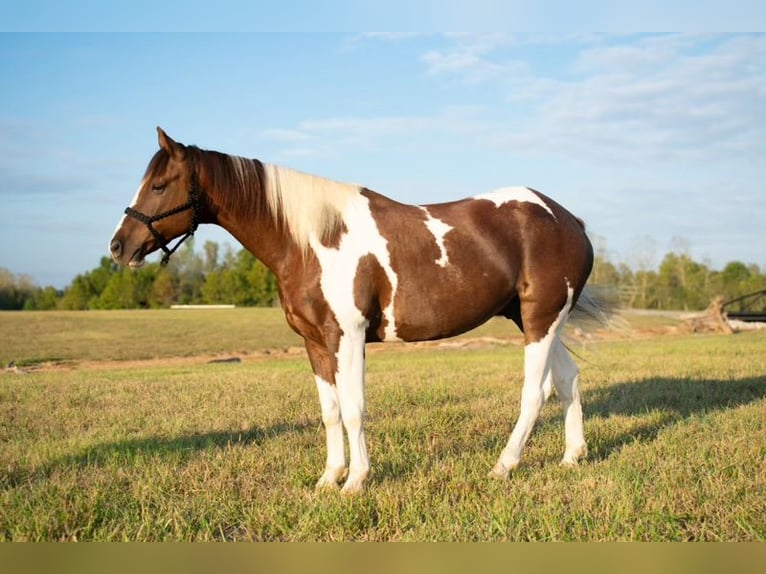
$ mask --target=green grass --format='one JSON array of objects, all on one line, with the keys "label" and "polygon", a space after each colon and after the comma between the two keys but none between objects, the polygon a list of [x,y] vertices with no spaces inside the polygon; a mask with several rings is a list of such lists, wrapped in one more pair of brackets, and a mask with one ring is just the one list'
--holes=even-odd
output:
[{"label": "green grass", "polygon": [[[206,355],[233,354],[245,356],[259,351],[303,347],[302,339],[287,326],[282,309],[270,308],[207,309],[124,311],[48,311],[0,312],[0,365],[13,361],[19,366],[69,362],[138,360]],[[520,341],[520,332],[513,324],[503,318],[496,318],[455,340],[484,337]],[[673,326],[679,322],[660,315],[648,316],[628,313],[626,317],[631,326],[639,330]]]},{"label": "green grass", "polygon": [[[765,540],[766,522],[766,332],[728,336],[682,336],[598,343],[581,350],[582,388],[590,455],[580,467],[568,470],[557,465],[563,451],[562,418],[555,400],[547,404],[518,470],[504,483],[485,478],[506,441],[517,413],[521,386],[522,351],[512,346],[469,349],[426,348],[382,350],[368,355],[368,439],[373,469],[367,492],[352,498],[312,490],[324,462],[324,435],[308,363],[304,358],[284,357],[231,364],[165,363],[45,370],[0,374],[0,540]],[[248,310],[239,316],[231,311],[161,311],[149,326],[139,325],[155,313],[39,314],[41,334],[48,316],[57,327],[24,358],[59,356],[69,361],[93,360],[92,347],[112,348],[108,342],[73,345],[67,356],[56,328],[94,321],[118,343],[130,338],[133,329],[144,329],[132,348],[108,359],[219,353],[278,346],[271,342],[286,334],[270,310]],[[20,357],[5,350],[31,347],[27,331],[3,331],[2,357]],[[196,331],[217,324],[223,316],[227,321],[212,340]]]},{"label": "green grass", "polygon": [[0,312],[0,360],[7,362],[14,359],[17,364],[36,364],[45,362],[127,360],[193,356],[203,354],[237,353],[245,355],[263,347],[280,348],[302,345],[302,340],[287,327],[282,309],[241,308],[231,309],[201,310],[197,309],[130,311],[80,311]]}]

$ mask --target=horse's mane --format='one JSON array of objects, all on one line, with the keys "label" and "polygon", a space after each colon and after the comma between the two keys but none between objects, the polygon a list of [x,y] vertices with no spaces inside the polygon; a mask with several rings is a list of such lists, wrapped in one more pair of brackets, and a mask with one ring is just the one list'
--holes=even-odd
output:
[{"label": "horse's mane", "polygon": [[342,213],[349,200],[360,192],[359,186],[337,182],[276,165],[265,164],[256,159],[250,159],[187,147],[192,152],[209,179],[211,189],[205,192],[214,194],[217,201],[225,211],[235,212],[246,218],[253,219],[267,215],[287,230],[302,251],[306,250],[312,237],[322,241],[334,235],[343,225]]}]

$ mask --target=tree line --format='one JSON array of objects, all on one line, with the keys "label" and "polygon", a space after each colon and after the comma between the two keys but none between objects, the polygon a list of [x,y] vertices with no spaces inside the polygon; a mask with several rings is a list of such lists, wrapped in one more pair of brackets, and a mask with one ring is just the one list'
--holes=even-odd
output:
[{"label": "tree line", "polygon": [[[37,286],[27,277],[13,275],[10,271],[0,268],[0,309],[51,310],[162,308],[175,304],[233,304],[239,306],[273,306],[279,304],[275,276],[245,248],[235,252],[228,245],[222,254],[218,243],[207,240],[200,251],[195,250],[193,242],[187,242],[174,256],[166,268],[151,262],[136,270],[118,266],[104,256],[97,267],[79,275],[63,290]],[[757,265],[734,261],[727,263],[722,270],[711,269],[708,265],[695,261],[683,250],[668,252],[656,269],[640,263],[637,270],[623,262],[613,263],[606,254],[597,250],[590,283],[628,308],[674,310],[700,310],[705,308],[716,295],[728,300],[766,288],[766,270]]]},{"label": "tree line", "polygon": [[39,288],[26,278],[15,277],[5,270],[0,270],[0,309],[52,310],[96,310],[111,309],[164,308],[176,304],[234,304],[238,306],[273,306],[279,303],[275,276],[245,248],[235,252],[228,245],[223,254],[217,242],[206,241],[200,253],[195,250],[193,241],[187,241],[164,268],[157,263],[148,263],[137,269],[118,266],[108,257],[102,257],[98,266],[90,271],[77,275],[65,289],[57,290],[52,287]]}]

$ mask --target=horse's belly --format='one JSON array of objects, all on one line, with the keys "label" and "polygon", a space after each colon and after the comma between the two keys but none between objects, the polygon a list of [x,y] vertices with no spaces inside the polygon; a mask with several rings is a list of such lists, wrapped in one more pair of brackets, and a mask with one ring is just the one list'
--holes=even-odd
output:
[{"label": "horse's belly", "polygon": [[499,276],[491,277],[488,273],[478,277],[460,277],[450,273],[446,268],[443,276],[431,281],[424,281],[414,278],[410,281],[400,281],[394,297],[393,313],[395,320],[395,330],[396,338],[406,341],[417,341],[438,339],[457,335],[479,326],[502,310],[514,296],[513,286],[505,277]]}]

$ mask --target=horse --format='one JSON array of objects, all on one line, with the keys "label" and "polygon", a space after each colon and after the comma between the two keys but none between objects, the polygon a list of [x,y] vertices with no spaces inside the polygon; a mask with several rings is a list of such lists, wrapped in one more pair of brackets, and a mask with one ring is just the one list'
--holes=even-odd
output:
[{"label": "horse", "polygon": [[[545,194],[526,187],[508,187],[452,202],[423,205],[403,204],[362,186],[338,182],[284,167],[178,143],[157,127],[159,149],[151,159],[131,205],[126,209],[108,246],[115,263],[139,268],[151,252],[163,250],[163,264],[199,224],[219,224],[274,273],[286,321],[304,340],[319,397],[326,438],[326,465],[315,487],[336,489],[343,478],[342,494],[361,492],[371,471],[364,430],[365,404],[365,343],[372,342],[435,340],[464,333],[499,315],[513,321],[524,335],[524,377],[519,417],[490,475],[504,480],[517,465],[543,405],[555,387],[564,413],[565,447],[562,465],[575,465],[587,452],[578,384],[579,370],[560,337],[571,312],[596,301],[583,291],[593,264],[593,250],[582,221]],[[348,439],[350,460],[346,465],[344,427]]]}]

